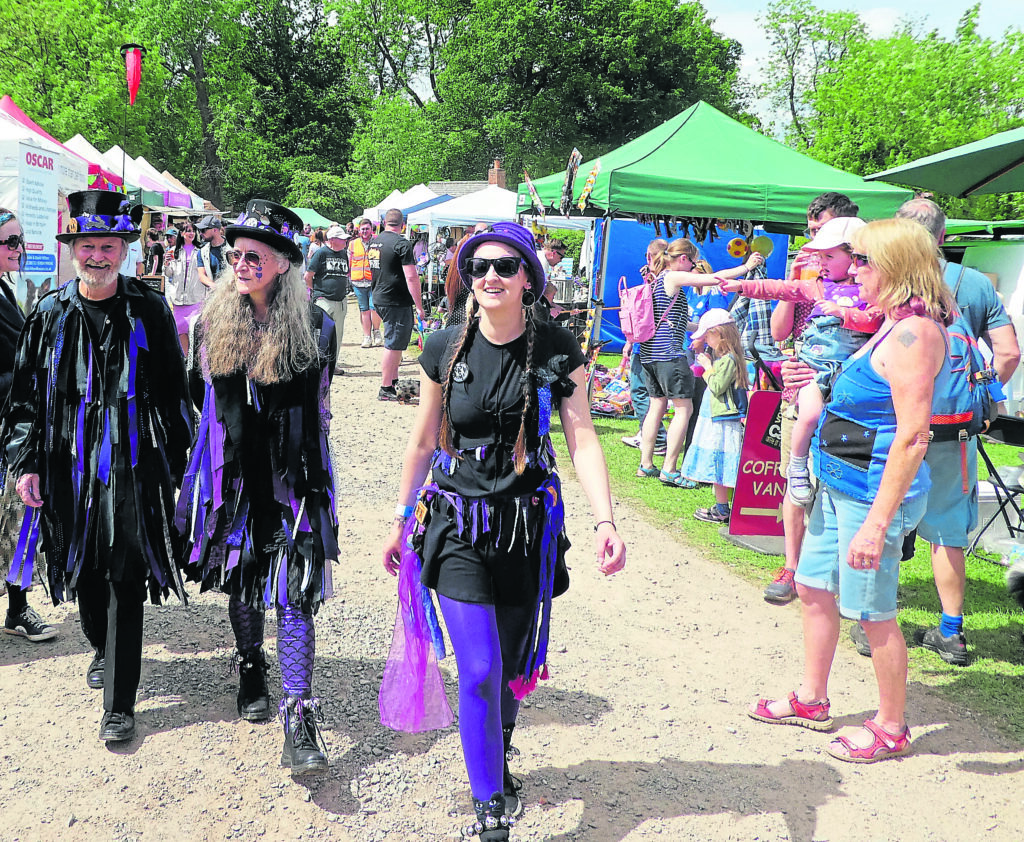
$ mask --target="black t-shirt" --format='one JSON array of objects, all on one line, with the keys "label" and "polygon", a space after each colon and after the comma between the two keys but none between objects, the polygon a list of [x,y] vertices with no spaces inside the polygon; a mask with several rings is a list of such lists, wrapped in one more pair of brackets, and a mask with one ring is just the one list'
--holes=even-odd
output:
[{"label": "black t-shirt", "polygon": [[145,274],[150,275],[159,275],[163,273],[164,251],[163,245],[158,242],[154,242],[149,245],[145,265]]},{"label": "black t-shirt", "polygon": [[101,341],[105,324],[109,316],[121,302],[121,294],[116,294],[107,298],[98,300],[90,299],[80,296],[80,300],[96,353],[102,352]]},{"label": "black t-shirt", "polygon": [[[439,469],[433,477],[440,487],[470,497],[505,497],[526,494],[538,488],[547,472],[538,466],[528,466],[522,475],[515,475],[512,454],[520,428],[523,405],[522,379],[525,368],[527,344],[525,334],[505,345],[493,345],[476,330],[469,349],[457,365],[451,389],[450,407],[455,449],[468,451],[450,476]],[[535,369],[545,368],[559,376],[550,385],[554,413],[571,391],[565,384],[569,375],[586,361],[572,333],[552,323],[537,321],[532,364]],[[426,376],[438,384],[444,381],[452,347],[463,327],[459,326],[438,331],[427,337],[419,361]],[[539,443],[537,406],[534,400],[527,426],[527,450],[536,449]]]},{"label": "black t-shirt", "polygon": [[216,279],[225,264],[223,253],[225,246],[224,244],[217,245],[209,244],[210,256],[210,266],[205,266],[204,252],[205,244],[199,251],[197,258],[197,265],[206,269],[211,279]]},{"label": "black t-shirt", "polygon": [[307,271],[314,273],[312,289],[314,299],[319,298],[334,301],[343,300],[349,291],[350,268],[347,249],[336,251],[329,247],[325,247],[318,250],[309,261]]},{"label": "black t-shirt", "polygon": [[372,279],[372,291],[374,303],[384,306],[399,307],[412,307],[414,302],[408,288],[403,266],[415,264],[412,244],[398,233],[386,230],[373,238],[367,247],[367,257]]}]

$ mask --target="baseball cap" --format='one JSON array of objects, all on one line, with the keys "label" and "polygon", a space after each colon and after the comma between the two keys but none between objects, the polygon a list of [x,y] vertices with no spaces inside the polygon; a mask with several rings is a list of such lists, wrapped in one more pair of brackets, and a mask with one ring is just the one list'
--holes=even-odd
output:
[{"label": "baseball cap", "polygon": [[164,232],[165,237],[174,236],[176,237],[178,234],[178,230],[173,227],[168,227]]},{"label": "baseball cap", "polygon": [[809,250],[822,251],[849,244],[854,234],[867,223],[856,217],[836,217],[826,222],[818,231],[814,238],[803,247]]},{"label": "baseball cap", "polygon": [[350,239],[350,234],[342,226],[334,224],[329,228],[326,234],[326,239],[331,239],[335,238],[342,239]]},{"label": "baseball cap", "polygon": [[712,328],[734,322],[729,313],[724,308],[712,308],[707,311],[700,317],[696,331],[691,335],[691,341],[696,342],[704,338],[707,332]]},{"label": "baseball cap", "polygon": [[199,230],[203,230],[211,228],[223,228],[223,223],[219,216],[212,215],[208,215],[200,219],[194,226]]}]

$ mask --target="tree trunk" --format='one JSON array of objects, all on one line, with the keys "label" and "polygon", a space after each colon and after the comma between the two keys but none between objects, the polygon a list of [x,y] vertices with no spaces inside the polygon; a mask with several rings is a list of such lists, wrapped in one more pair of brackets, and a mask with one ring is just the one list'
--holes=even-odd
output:
[{"label": "tree trunk", "polygon": [[205,74],[204,53],[202,47],[189,45],[188,50],[194,71],[193,81],[195,86],[197,106],[201,122],[203,155],[204,155],[204,174],[207,184],[207,198],[217,207],[223,209],[224,205],[223,186],[223,167],[219,156],[216,139],[213,133],[213,117],[210,103],[209,90]]}]

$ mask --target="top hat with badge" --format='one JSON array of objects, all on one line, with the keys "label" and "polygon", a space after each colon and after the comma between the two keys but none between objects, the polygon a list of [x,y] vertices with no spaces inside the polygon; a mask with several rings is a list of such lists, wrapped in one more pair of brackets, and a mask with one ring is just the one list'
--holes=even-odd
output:
[{"label": "top hat with badge", "polygon": [[58,241],[69,244],[76,239],[84,237],[117,237],[128,243],[136,242],[140,236],[140,224],[144,208],[140,205],[132,206],[128,196],[119,192],[99,190],[72,192],[68,197],[69,213],[63,232],[56,235]]},{"label": "top hat with badge", "polygon": [[225,228],[225,235],[229,245],[233,246],[237,238],[246,237],[259,241],[285,254],[294,263],[300,263],[303,258],[301,247],[292,239],[294,235],[302,231],[303,223],[300,217],[288,208],[273,202],[261,199],[252,199],[247,204],[245,212],[239,215],[236,221]]}]

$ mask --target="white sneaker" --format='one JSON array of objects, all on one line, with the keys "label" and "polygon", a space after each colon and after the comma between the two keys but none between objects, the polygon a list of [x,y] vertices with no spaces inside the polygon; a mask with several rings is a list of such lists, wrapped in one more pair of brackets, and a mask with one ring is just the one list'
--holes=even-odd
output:
[{"label": "white sneaker", "polygon": [[634,436],[625,436],[621,438],[622,443],[630,447],[639,449],[641,445],[641,437],[639,433]]},{"label": "white sneaker", "polygon": [[379,330],[372,330],[372,345],[378,346],[382,346],[383,344],[381,333]]},{"label": "white sneaker", "polygon": [[813,497],[813,488],[810,482],[809,471],[795,468],[791,461],[787,474],[787,490],[790,498],[796,505],[806,507]]},{"label": "white sneaker", "polygon": [[360,346],[362,349],[366,349],[372,347],[373,342],[371,336],[367,335],[364,336]]}]

